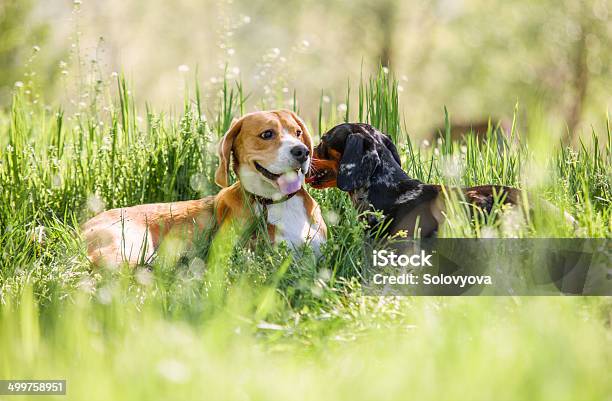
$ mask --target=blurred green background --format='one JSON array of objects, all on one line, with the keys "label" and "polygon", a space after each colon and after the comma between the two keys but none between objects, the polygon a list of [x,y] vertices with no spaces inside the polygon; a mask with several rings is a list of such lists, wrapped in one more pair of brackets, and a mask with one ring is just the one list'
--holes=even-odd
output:
[{"label": "blurred green background", "polygon": [[124,71],[140,99],[145,99],[160,108],[180,104],[186,79],[193,80],[197,68],[199,84],[213,86],[222,79],[225,69],[230,77],[240,77],[249,92],[264,108],[266,96],[277,101],[280,92],[289,103],[295,89],[300,100],[300,112],[308,119],[315,119],[323,87],[323,101],[342,106],[348,79],[355,85],[361,73],[367,77],[382,61],[398,78],[406,126],[411,136],[426,137],[443,123],[442,105],[449,107],[455,125],[479,125],[489,119],[510,121],[516,102],[522,110],[538,107],[558,132],[590,132],[593,122],[601,123],[612,102],[612,75],[610,69],[612,50],[612,3],[608,0],[513,1],[453,0],[420,1],[376,0],[289,0],[285,1],[243,0],[85,0],[65,1],[1,0],[0,11],[0,104],[7,106],[14,83],[30,83],[43,91],[45,102],[65,101],[78,105],[75,86]]}]

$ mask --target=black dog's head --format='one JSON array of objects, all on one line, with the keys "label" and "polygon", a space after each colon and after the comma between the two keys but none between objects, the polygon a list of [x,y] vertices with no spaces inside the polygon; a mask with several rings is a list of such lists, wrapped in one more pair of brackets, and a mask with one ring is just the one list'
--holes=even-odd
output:
[{"label": "black dog's head", "polygon": [[401,169],[401,161],[396,148],[389,137],[368,124],[352,123],[346,123],[337,126],[328,131],[323,137],[319,145],[315,148],[309,176],[306,181],[315,188],[320,189],[330,187],[337,187],[344,191],[350,192],[368,185],[371,178],[380,165],[386,164]]}]

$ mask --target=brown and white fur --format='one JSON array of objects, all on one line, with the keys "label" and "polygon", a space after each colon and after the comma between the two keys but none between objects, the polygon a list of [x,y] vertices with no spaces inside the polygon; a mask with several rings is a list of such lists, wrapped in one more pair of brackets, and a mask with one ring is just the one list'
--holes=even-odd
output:
[{"label": "brown and white fur", "polygon": [[[217,195],[197,200],[167,203],[148,204],[110,210],[93,217],[82,226],[87,246],[88,257],[95,265],[117,265],[126,261],[131,267],[142,261],[150,261],[165,238],[175,237],[188,242],[192,241],[195,232],[217,224],[239,223],[243,225],[254,216],[252,212],[266,214],[269,236],[274,243],[285,241],[294,249],[308,243],[312,246],[316,254],[320,254],[320,247],[326,240],[327,229],[317,203],[303,188],[304,175],[309,169],[313,147],[311,138],[304,123],[295,113],[287,110],[276,110],[250,113],[234,122],[220,143],[219,150],[220,163],[214,180],[223,188]],[[283,194],[274,178],[286,172],[298,174],[302,184],[297,192],[288,197]],[[228,186],[230,165],[239,179],[235,184]]]}]

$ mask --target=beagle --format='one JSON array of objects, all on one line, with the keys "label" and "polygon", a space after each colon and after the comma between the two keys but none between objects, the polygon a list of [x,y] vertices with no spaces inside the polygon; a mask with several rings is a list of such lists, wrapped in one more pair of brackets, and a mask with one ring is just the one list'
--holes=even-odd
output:
[{"label": "beagle", "polygon": [[[336,126],[326,133],[314,151],[312,169],[306,181],[315,188],[337,187],[349,193],[355,207],[360,211],[373,210],[382,211],[385,220],[388,224],[384,234],[393,235],[403,230],[409,236],[413,236],[418,227],[423,238],[435,235],[439,226],[444,220],[445,205],[442,186],[424,183],[410,177],[402,170],[400,157],[395,146],[389,137],[368,124],[354,123],[347,123]],[[463,193],[464,198],[474,206],[490,214],[497,196],[504,204],[517,205],[520,201],[520,190],[510,187],[494,185],[486,185],[463,188],[452,188]]]},{"label": "beagle", "polygon": [[[244,225],[244,221],[256,217],[252,213],[265,215],[271,240],[275,243],[285,241],[295,249],[306,243],[310,244],[318,256],[322,244],[326,241],[327,231],[319,206],[303,187],[304,177],[310,166],[312,150],[312,140],[304,123],[295,113],[287,110],[252,112],[234,122],[221,141],[219,147],[220,162],[215,177],[216,183],[223,188],[217,195],[197,200],[142,205],[105,211],[86,222],[82,227],[87,245],[88,258],[96,265],[117,265],[125,261],[132,266],[144,261],[150,261],[164,238],[172,236],[188,242],[193,240],[194,233],[216,224],[235,224]],[[231,165],[239,181],[229,186],[229,168]]]}]

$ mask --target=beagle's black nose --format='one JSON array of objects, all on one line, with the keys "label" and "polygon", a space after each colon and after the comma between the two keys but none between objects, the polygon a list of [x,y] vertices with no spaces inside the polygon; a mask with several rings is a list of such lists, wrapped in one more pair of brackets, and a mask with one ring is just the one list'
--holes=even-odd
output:
[{"label": "beagle's black nose", "polygon": [[297,145],[299,146],[294,146],[290,151],[291,155],[299,162],[302,163],[306,161],[309,155],[309,151],[308,148],[303,145]]}]

